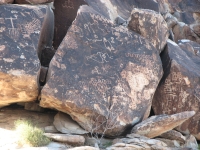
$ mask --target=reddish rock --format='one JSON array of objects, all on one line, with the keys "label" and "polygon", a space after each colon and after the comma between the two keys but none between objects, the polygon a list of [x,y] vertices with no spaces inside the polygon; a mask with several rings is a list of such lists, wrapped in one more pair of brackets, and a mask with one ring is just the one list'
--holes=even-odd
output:
[{"label": "reddish rock", "polygon": [[1,5],[0,8],[0,106],[4,106],[13,103],[20,102],[33,101],[37,99],[39,87],[38,86],[38,81],[40,69],[40,61],[38,57],[40,58],[41,51],[43,47],[47,46],[52,39],[52,30],[48,30],[53,28],[53,24],[51,24],[53,20],[53,14],[51,10],[48,6],[30,6],[22,5],[24,6],[15,5],[11,5]]},{"label": "reddish rock", "polygon": [[175,43],[169,40],[167,46],[165,50],[161,55],[163,63],[163,68],[165,72],[163,77],[158,87],[154,96],[153,103],[153,109],[156,114],[172,114],[179,113],[185,111],[194,111],[197,113],[193,117],[185,122],[176,129],[186,134],[192,134],[198,138],[196,139],[200,139],[200,126],[199,122],[200,110],[200,99],[199,101],[200,95],[200,69],[199,71],[200,63],[199,53],[200,51],[200,45],[194,42],[187,40],[180,40],[179,46]]},{"label": "reddish rock", "polygon": [[158,13],[154,11],[150,10],[142,9],[138,9],[134,8],[132,11],[131,16],[129,19],[128,28],[140,34],[152,43],[159,52],[160,52],[163,50],[169,35],[167,25],[163,17]]},{"label": "reddish rock", "polygon": [[91,132],[96,132],[114,136],[122,133],[128,125],[132,125],[148,117],[150,111],[152,98],[158,83],[162,75],[162,68],[158,51],[146,40],[141,36],[133,32],[122,26],[118,26],[110,21],[88,6],[82,6],[79,10],[76,18],[52,60],[49,68],[48,77],[48,81],[42,91],[42,96],[40,104],[43,107],[54,108],[66,113],[67,113],[85,129]]},{"label": "reddish rock", "polygon": [[67,32],[68,28],[69,28],[76,17],[78,9],[81,5],[86,4],[84,1],[85,0],[55,0],[54,4],[55,10],[54,8],[55,22],[54,37],[53,41],[53,45],[55,49],[57,49],[64,38]]}]

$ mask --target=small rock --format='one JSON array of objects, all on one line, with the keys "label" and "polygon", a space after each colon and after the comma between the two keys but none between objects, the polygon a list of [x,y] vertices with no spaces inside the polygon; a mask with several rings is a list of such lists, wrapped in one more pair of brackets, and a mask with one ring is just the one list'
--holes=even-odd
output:
[{"label": "small rock", "polygon": [[188,111],[180,113],[179,113],[172,115],[163,115],[153,116],[147,119],[133,127],[132,131],[130,132],[138,134],[151,138],[161,135],[161,134],[166,132],[180,125],[185,121],[195,115],[195,112],[193,111]]},{"label": "small rock", "polygon": [[168,131],[158,136],[166,139],[167,139],[180,141],[182,144],[185,143],[186,138],[179,132],[174,130],[169,130],[171,131]]},{"label": "small rock", "polygon": [[84,134],[89,133],[89,132],[80,127],[77,122],[76,122],[67,114],[60,112],[59,113],[55,115],[53,125],[54,123],[55,128],[62,133],[71,134]]},{"label": "small rock", "polygon": [[186,138],[186,143],[181,147],[185,147],[190,148],[196,150],[200,149],[197,147],[199,147],[195,137],[192,135],[187,135]]},{"label": "small rock", "polygon": [[15,1],[13,0],[0,0],[0,5],[5,4],[13,3]]},{"label": "small rock", "polygon": [[97,148],[89,146],[81,146],[83,147],[78,147],[67,149],[70,150],[99,150],[99,148]]},{"label": "small rock", "polygon": [[41,83],[44,83],[46,80],[47,73],[48,71],[48,67],[41,66],[40,71],[40,75],[39,79]]},{"label": "small rock", "polygon": [[85,138],[83,136],[77,135],[61,134],[45,133],[44,134],[44,135],[53,140],[66,143],[72,145],[74,145],[79,146],[84,145],[85,141]]}]

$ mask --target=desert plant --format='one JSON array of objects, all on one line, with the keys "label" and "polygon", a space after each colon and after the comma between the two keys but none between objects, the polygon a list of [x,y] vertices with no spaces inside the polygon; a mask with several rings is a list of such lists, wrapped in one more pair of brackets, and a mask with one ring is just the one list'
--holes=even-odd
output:
[{"label": "desert plant", "polygon": [[33,125],[34,124],[30,121],[24,120],[17,120],[15,123],[15,127],[18,138],[18,144],[23,145],[29,145],[35,147],[43,146],[49,144],[50,140],[50,139],[45,136],[44,137],[44,132],[39,128]]}]

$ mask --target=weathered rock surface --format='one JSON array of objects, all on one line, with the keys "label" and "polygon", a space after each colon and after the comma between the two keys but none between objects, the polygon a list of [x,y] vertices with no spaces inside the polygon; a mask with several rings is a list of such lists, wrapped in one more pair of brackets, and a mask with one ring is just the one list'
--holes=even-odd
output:
[{"label": "weathered rock surface", "polygon": [[158,87],[154,96],[153,103],[153,109],[156,114],[172,114],[179,113],[185,111],[194,111],[197,113],[193,117],[185,122],[180,126],[176,129],[186,134],[192,134],[198,139],[200,139],[200,126],[199,122],[200,110],[200,99],[199,101],[200,95],[200,69],[199,71],[200,63],[199,53],[200,51],[200,46],[196,43],[192,42],[188,40],[181,40],[179,44],[180,47],[175,43],[169,40],[167,46],[165,50],[162,54],[161,57],[163,61],[163,67],[165,72],[163,77]]},{"label": "weathered rock surface", "polygon": [[44,135],[53,140],[66,143],[72,145],[80,146],[84,145],[85,141],[85,138],[83,136],[77,135],[64,134],[48,133],[44,133]]},{"label": "weathered rock surface", "polygon": [[15,0],[15,3],[18,4],[34,4],[32,5],[40,4],[49,3],[55,1],[53,0]]},{"label": "weathered rock surface", "polygon": [[166,139],[167,139],[179,141],[182,143],[185,143],[186,139],[185,136],[184,136],[179,132],[175,130],[172,130],[168,131],[158,136]]},{"label": "weathered rock surface", "polygon": [[86,131],[77,124],[78,123],[73,120],[72,119],[70,116],[61,112],[59,112],[54,118],[54,123],[53,123],[56,129],[62,133],[71,134],[85,134],[89,132],[87,131]]},{"label": "weathered rock surface", "polygon": [[161,135],[161,134],[173,129],[174,128],[182,124],[182,123],[190,118],[195,115],[195,112],[193,111],[185,111],[187,112],[182,112],[177,114],[169,115],[164,115],[152,116],[149,118],[145,120],[133,127],[132,131],[130,132],[137,134],[145,136],[151,138],[153,138],[157,136]]},{"label": "weathered rock surface", "polygon": [[11,5],[0,5],[0,107],[2,106],[9,105],[10,103],[36,100],[38,95],[38,76],[40,69],[40,62],[38,56],[38,54],[40,58],[41,48],[49,44],[49,40],[52,40],[51,35],[53,30],[47,30],[53,28],[53,25],[49,24],[53,21],[53,14],[51,10],[48,6],[43,5],[39,6],[30,6],[22,5],[24,6],[15,5]]},{"label": "weathered rock surface", "polygon": [[154,11],[145,9],[140,9],[134,8],[132,11],[131,16],[129,19],[128,28],[140,34],[152,43],[160,53],[164,48],[165,46],[169,35],[168,28],[167,24],[162,16],[158,13]]},{"label": "weathered rock surface", "polygon": [[35,111],[39,112],[43,112],[44,110],[44,108],[40,107],[38,103],[34,102],[26,102],[24,108],[26,110]]},{"label": "weathered rock surface", "polygon": [[2,4],[6,4],[13,3],[15,1],[13,0],[0,0],[0,6]]},{"label": "weathered rock surface", "polygon": [[126,28],[121,26],[117,26],[107,19],[102,16],[91,8],[87,6],[82,6],[79,10],[76,18],[69,30],[65,38],[56,53],[50,64],[48,75],[48,83],[43,87],[40,105],[43,107],[54,108],[66,113],[67,113],[85,129],[90,132],[96,132],[114,136],[120,134],[126,129],[127,125],[132,125],[137,123],[142,120],[147,118],[150,112],[152,97],[159,81],[162,75],[162,68],[158,51],[149,42],[139,35],[130,31]]},{"label": "weathered rock surface", "polygon": [[55,0],[54,4],[55,10],[54,8],[55,22],[55,27],[54,34],[53,45],[55,49],[57,49],[64,38],[67,32],[68,28],[69,28],[76,17],[79,6],[80,6],[87,3],[84,2],[84,0]]},{"label": "weathered rock surface", "polygon": [[56,126],[47,126],[44,128],[44,132],[47,133],[58,133],[59,131],[54,127]]}]

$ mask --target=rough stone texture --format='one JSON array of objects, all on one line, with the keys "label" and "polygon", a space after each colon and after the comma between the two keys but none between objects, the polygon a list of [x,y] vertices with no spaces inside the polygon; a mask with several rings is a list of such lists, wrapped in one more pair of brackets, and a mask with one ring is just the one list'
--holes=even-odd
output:
[{"label": "rough stone texture", "polygon": [[200,44],[200,37],[198,37],[198,35],[186,24],[182,22],[178,22],[178,24],[174,26],[173,30],[174,38],[175,42],[178,43],[178,40],[187,39],[192,40],[190,41],[194,41]]},{"label": "rough stone texture", "polygon": [[123,24],[122,22],[120,23],[118,21],[119,18],[121,21],[124,20],[124,22],[130,17],[132,9],[134,8],[138,8],[149,9],[159,12],[159,7],[157,1],[153,0],[100,0],[102,1],[96,0],[85,0],[88,4],[90,6],[104,16],[109,19],[118,24],[122,24]]},{"label": "rough stone texture", "polygon": [[61,112],[59,112],[54,118],[54,123],[53,123],[57,130],[61,132],[61,133],[74,134],[85,134],[89,132],[87,131],[86,131],[83,129],[73,120],[72,119],[70,116]]},{"label": "rough stone texture", "polygon": [[55,1],[53,0],[15,0],[15,4],[34,4],[32,5],[40,4],[49,3]]},{"label": "rough stone texture", "polygon": [[94,146],[95,148],[95,146],[98,142],[98,146],[100,149],[104,149],[112,144],[113,139],[107,138],[102,137],[101,139],[97,139],[94,135],[94,137],[91,137],[87,135],[83,136],[85,137],[85,145],[88,146]]},{"label": "rough stone texture", "polygon": [[169,115],[163,115],[153,116],[145,120],[133,127],[132,131],[130,132],[137,134],[145,136],[151,138],[153,138],[157,136],[161,135],[161,134],[173,129],[174,128],[182,124],[182,123],[190,118],[195,115],[195,112],[193,111],[185,111],[187,112],[182,112],[177,114]]},{"label": "rough stone texture", "polygon": [[179,46],[175,43],[169,40],[167,46],[165,50],[161,55],[163,61],[164,75],[158,87],[154,96],[153,103],[153,109],[155,114],[170,114],[179,113],[185,111],[195,111],[196,115],[182,124],[182,125],[178,127],[178,130],[186,134],[192,134],[198,138],[196,139],[200,139],[200,126],[199,122],[200,110],[199,111],[200,105],[200,69],[199,71],[200,65],[200,60],[199,55],[200,49],[200,45],[194,42],[187,40],[180,40]]},{"label": "rough stone texture", "polygon": [[158,136],[166,139],[167,139],[179,141],[182,143],[185,143],[186,139],[181,133],[175,130],[172,130],[168,131]]},{"label": "rough stone texture", "polygon": [[198,145],[197,141],[193,135],[190,135],[186,136],[186,143],[181,147],[186,147],[191,148],[195,150],[199,149],[199,145]]},{"label": "rough stone texture", "polygon": [[0,6],[2,4],[6,4],[13,3],[15,1],[13,0],[0,0]]},{"label": "rough stone texture", "polygon": [[77,17],[70,28],[65,38],[56,53],[50,64],[48,75],[48,83],[43,87],[40,105],[44,107],[54,108],[66,113],[67,113],[85,129],[91,132],[96,132],[114,136],[122,133],[128,125],[133,125],[148,117],[150,111],[152,98],[158,83],[162,75],[162,68],[158,51],[149,42],[139,35],[122,26],[117,26],[107,19],[102,16],[91,8],[87,6],[83,6],[79,9]]},{"label": "rough stone texture", "polygon": [[52,32],[53,25],[49,24],[53,21],[53,14],[51,10],[48,6],[43,5],[39,6],[31,6],[25,5],[21,6],[17,5],[11,5],[0,5],[0,98],[0,106],[4,106],[14,102],[31,101],[36,100],[38,95],[38,76],[40,68],[40,62],[38,56],[40,57],[42,47],[43,47],[49,44],[49,40],[53,40],[51,36]]},{"label": "rough stone texture", "polygon": [[85,4],[84,0],[55,0],[54,4],[55,10],[54,8],[55,20],[55,27],[54,34],[53,45],[55,49],[57,49],[64,38],[67,32],[68,28],[69,28],[76,17],[78,8],[82,5]]},{"label": "rough stone texture", "polygon": [[168,28],[166,23],[163,17],[158,13],[154,11],[145,9],[140,9],[134,8],[132,11],[131,16],[129,19],[128,28],[140,34],[152,43],[156,48],[160,53],[163,50],[169,35]]},{"label": "rough stone texture", "polygon": [[62,134],[50,133],[45,133],[43,134],[49,138],[53,139],[53,140],[66,143],[72,145],[80,146],[84,145],[85,141],[85,138],[83,136],[77,135]]},{"label": "rough stone texture", "polygon": [[40,107],[38,103],[34,102],[26,102],[24,108],[25,110],[34,111],[40,112],[44,112],[44,108]]},{"label": "rough stone texture", "polygon": [[44,84],[45,83],[48,70],[48,67],[41,66],[40,71],[40,75],[39,80],[41,84]]}]

